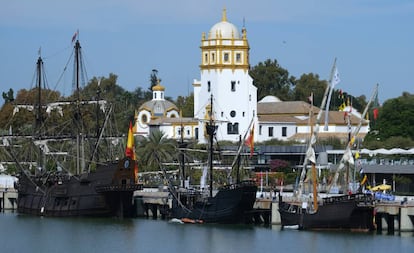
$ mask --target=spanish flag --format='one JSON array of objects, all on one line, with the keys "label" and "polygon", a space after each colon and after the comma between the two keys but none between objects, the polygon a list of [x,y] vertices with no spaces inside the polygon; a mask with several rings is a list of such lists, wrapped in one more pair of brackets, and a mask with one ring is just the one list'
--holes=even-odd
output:
[{"label": "spanish flag", "polygon": [[125,151],[125,156],[130,158],[135,161],[135,166],[134,170],[135,178],[137,181],[138,169],[138,164],[137,166],[135,151],[134,138],[132,124],[132,122],[130,122],[129,127],[128,135],[127,139],[127,143]]},{"label": "spanish flag", "polygon": [[245,143],[250,149],[250,157],[252,157],[254,152],[254,125],[253,125],[250,131],[250,133],[248,137],[245,142]]}]

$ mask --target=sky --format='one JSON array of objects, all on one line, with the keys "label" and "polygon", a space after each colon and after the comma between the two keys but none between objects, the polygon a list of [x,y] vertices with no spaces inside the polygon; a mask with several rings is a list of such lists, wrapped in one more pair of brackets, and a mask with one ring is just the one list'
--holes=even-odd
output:
[{"label": "sky", "polygon": [[151,71],[156,69],[165,89],[165,95],[174,98],[188,95],[193,91],[192,84],[194,79],[200,79],[201,37],[203,32],[207,33],[213,25],[221,20],[222,9],[226,7],[228,20],[240,29],[245,26],[250,47],[250,65],[254,66],[268,59],[277,60],[281,67],[297,78],[308,73],[318,74],[321,80],[328,80],[335,57],[341,82],[335,87],[357,97],[363,95],[369,98],[378,83],[380,103],[401,96],[404,91],[413,94],[414,82],[411,77],[414,70],[414,1],[408,0],[255,0],[209,1],[187,0],[86,0],[57,1],[53,0],[22,0],[14,1],[0,0],[0,92],[5,92],[12,88],[15,93],[21,89],[28,89],[36,86],[33,81],[39,49],[44,62],[48,86],[59,91],[66,96],[72,92],[72,71],[64,70],[73,49],[72,37],[78,29],[88,78],[97,77],[108,77],[111,72],[118,76],[118,84],[126,90],[133,91],[139,87],[145,90],[149,87]]}]

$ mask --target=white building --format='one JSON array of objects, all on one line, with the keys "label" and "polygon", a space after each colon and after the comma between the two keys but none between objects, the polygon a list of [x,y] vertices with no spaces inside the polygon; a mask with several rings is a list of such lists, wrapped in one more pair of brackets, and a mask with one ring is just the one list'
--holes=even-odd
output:
[{"label": "white building", "polygon": [[194,118],[199,120],[199,140],[202,144],[207,142],[205,131],[205,121],[209,120],[210,108],[211,108],[210,101],[212,98],[213,110],[213,116],[218,128],[216,134],[217,140],[227,140],[237,142],[239,139],[239,135],[243,135],[248,130],[250,122],[257,117],[257,88],[253,85],[253,81],[249,74],[249,46],[247,38],[247,32],[244,27],[240,33],[236,26],[227,21],[226,10],[223,9],[222,20],[214,25],[207,34],[203,33],[201,43],[201,63],[200,67],[201,75],[201,80],[195,80],[193,84],[194,90]]},{"label": "white building", "polygon": [[[164,132],[168,138],[176,138],[195,139],[202,143],[207,143],[208,137],[205,132],[205,124],[210,119],[211,99],[213,106],[213,117],[218,127],[216,133],[217,140],[225,140],[235,142],[249,130],[250,123],[253,122],[255,128],[254,141],[259,142],[275,139],[304,142],[308,139],[311,131],[309,124],[309,104],[303,101],[281,101],[273,96],[268,96],[257,102],[257,88],[253,85],[253,81],[249,74],[249,47],[246,30],[243,26],[240,33],[235,25],[227,21],[226,13],[224,9],[221,21],[213,25],[207,34],[202,32],[201,47],[200,80],[194,80],[193,84],[194,92],[194,118],[180,118],[178,107],[164,99],[164,87],[159,84],[153,87],[153,99],[143,104],[136,115],[136,134],[145,136],[149,135],[149,129],[158,129]],[[344,118],[344,112],[330,110],[328,131],[323,130],[323,121],[319,130],[319,138],[337,137],[346,143],[349,129]],[[356,128],[360,121],[360,115],[352,113],[350,118],[352,130]],[[369,121],[364,120],[359,136],[363,138],[369,130]],[[313,123],[320,108],[312,106],[315,118],[311,119]]]},{"label": "white building", "polygon": [[138,108],[138,112],[135,113],[135,125],[134,130],[135,134],[140,135],[146,137],[150,135],[150,130],[149,123],[158,119],[171,118],[179,118],[179,111],[176,105],[169,101],[165,99],[164,93],[166,88],[159,83],[153,87],[153,96],[152,100],[146,102]]}]

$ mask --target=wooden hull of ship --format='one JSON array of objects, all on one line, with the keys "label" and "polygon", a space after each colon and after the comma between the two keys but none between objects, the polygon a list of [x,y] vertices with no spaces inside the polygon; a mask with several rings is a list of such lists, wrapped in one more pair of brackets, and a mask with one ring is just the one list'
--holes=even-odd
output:
[{"label": "wooden hull of ship", "polygon": [[[18,189],[18,202],[17,209],[18,213],[43,216],[62,217],[74,216],[119,217],[129,217],[133,215],[133,191],[142,189],[142,185],[135,184],[131,172],[132,168],[125,168],[121,169],[124,163],[127,159],[123,159],[122,161],[114,163],[110,163],[104,166],[99,166],[95,172],[84,174],[79,179],[74,177],[58,179],[58,178],[53,179],[49,178],[47,182],[40,186],[34,183],[37,179],[33,177],[29,177],[24,174],[19,178]],[[129,161],[131,167],[133,165],[132,161]]]},{"label": "wooden hull of ship", "polygon": [[256,199],[257,186],[252,182],[243,182],[237,185],[231,185],[219,190],[215,196],[207,198],[203,200],[195,200],[194,195],[187,193],[181,193],[179,196],[181,203],[185,206],[181,206],[175,199],[173,202],[173,206],[170,213],[171,218],[183,219],[189,219],[206,223],[219,223],[228,224],[247,223],[249,220],[249,214],[252,210]]},{"label": "wooden hull of ship", "polygon": [[318,206],[318,210],[316,212],[312,212],[296,204],[287,203],[282,201],[279,202],[279,211],[281,219],[281,227],[296,226],[300,229],[306,230],[317,229],[344,229],[365,231],[374,230],[374,209],[371,196],[365,195],[361,195],[347,195],[324,198],[323,200],[323,204]]}]

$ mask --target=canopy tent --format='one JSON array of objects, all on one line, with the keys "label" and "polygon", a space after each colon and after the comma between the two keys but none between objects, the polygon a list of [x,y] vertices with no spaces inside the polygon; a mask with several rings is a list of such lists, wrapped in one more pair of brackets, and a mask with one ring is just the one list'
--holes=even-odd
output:
[{"label": "canopy tent", "polygon": [[362,154],[377,155],[377,154],[390,155],[395,155],[399,154],[404,155],[414,155],[414,148],[408,149],[395,148],[391,149],[386,149],[383,148],[379,149],[371,150],[367,149],[363,149],[358,153]]}]

